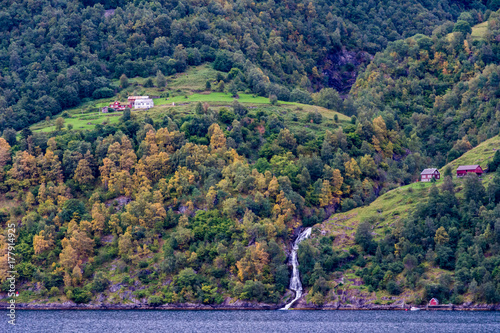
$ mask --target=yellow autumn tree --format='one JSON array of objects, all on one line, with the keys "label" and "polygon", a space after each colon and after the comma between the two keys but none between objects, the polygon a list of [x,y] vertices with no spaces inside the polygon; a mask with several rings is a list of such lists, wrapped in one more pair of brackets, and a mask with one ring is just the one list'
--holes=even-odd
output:
[{"label": "yellow autumn tree", "polygon": [[11,147],[8,143],[4,138],[0,138],[0,181],[2,181],[4,176],[4,172],[3,168],[11,161],[11,155],[10,151]]},{"label": "yellow autumn tree", "polygon": [[86,232],[79,229],[77,229],[72,232],[70,239],[71,246],[74,248],[79,259],[87,258],[93,253],[94,249],[94,240],[88,236]]},{"label": "yellow autumn tree", "polygon": [[257,241],[254,245],[247,248],[246,255],[240,260],[236,264],[238,271],[237,275],[240,281],[251,280],[257,279],[259,275],[262,275],[265,266],[269,264],[269,255],[264,249],[262,244]]},{"label": "yellow autumn tree", "polygon": [[110,178],[113,173],[116,172],[116,166],[114,162],[110,159],[108,158],[104,158],[103,161],[103,165],[99,167],[99,170],[101,178],[102,183],[105,189],[107,189]]},{"label": "yellow autumn tree", "polygon": [[213,123],[209,128],[209,135],[211,132],[210,146],[212,150],[216,150],[224,148],[226,148],[226,139],[223,132],[217,123]]},{"label": "yellow autumn tree", "polygon": [[275,197],[275,196],[277,193],[279,188],[279,184],[277,179],[274,175],[269,183],[268,188],[268,189],[266,193],[266,196]]},{"label": "yellow autumn tree", "polygon": [[443,245],[448,243],[450,238],[448,234],[443,226],[440,226],[436,231],[434,239],[436,243],[436,244]]},{"label": "yellow autumn tree", "polygon": [[359,179],[359,178],[361,175],[361,170],[358,165],[356,161],[352,158],[348,161],[344,163],[346,175],[351,178]]},{"label": "yellow autumn tree", "polygon": [[60,161],[58,156],[53,153],[50,149],[47,149],[45,156],[40,156],[39,161],[41,173],[41,182],[45,183],[50,181],[55,182],[63,182],[63,175]]},{"label": "yellow autumn tree", "polygon": [[89,162],[85,159],[81,159],[78,163],[73,179],[80,184],[87,185],[87,184],[91,184],[94,180],[94,176],[92,175],[92,171],[90,167]]},{"label": "yellow autumn tree", "polygon": [[26,151],[17,152],[15,156],[12,164],[12,168],[8,172],[9,176],[19,181],[27,181],[26,185],[33,185],[37,184],[40,178],[40,171],[35,157]]},{"label": "yellow autumn tree", "polygon": [[54,242],[53,238],[51,234],[46,234],[45,230],[41,230],[39,234],[34,236],[33,241],[33,245],[35,254],[39,254],[42,253],[47,250],[52,248],[54,246]]},{"label": "yellow autumn tree", "polygon": [[131,233],[129,229],[128,228],[124,235],[120,235],[118,243],[119,253],[121,256],[129,254],[133,249],[133,246]]},{"label": "yellow autumn tree", "polygon": [[106,217],[105,212],[105,204],[95,202],[92,208],[92,228],[95,233],[99,235],[101,234],[103,230],[104,230]]},{"label": "yellow autumn tree", "polygon": [[296,207],[290,200],[286,198],[284,191],[280,191],[276,198],[276,203],[273,208],[273,214],[275,218],[278,218],[280,215],[283,216],[285,221],[287,221],[291,218],[292,218],[295,212],[296,208]]},{"label": "yellow autumn tree", "polygon": [[215,204],[217,196],[217,191],[216,191],[214,186],[211,186],[208,191],[206,195],[206,200],[208,208],[213,208]]},{"label": "yellow autumn tree", "polygon": [[77,263],[78,257],[77,259],[77,254],[76,250],[72,247],[70,241],[66,238],[64,238],[61,242],[63,249],[59,256],[60,258],[60,262],[63,267],[67,269],[73,269]]},{"label": "yellow autumn tree", "polygon": [[333,195],[332,193],[330,184],[328,180],[324,180],[322,184],[321,191],[319,198],[320,206],[323,207],[330,205],[333,203]]},{"label": "yellow autumn tree", "polygon": [[77,265],[76,265],[73,270],[72,273],[73,281],[73,285],[75,286],[79,285],[82,279],[82,272],[81,268]]}]

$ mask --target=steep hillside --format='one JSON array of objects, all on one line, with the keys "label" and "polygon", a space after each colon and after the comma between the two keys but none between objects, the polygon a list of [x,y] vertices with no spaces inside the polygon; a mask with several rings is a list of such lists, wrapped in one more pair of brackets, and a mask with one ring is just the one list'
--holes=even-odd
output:
[{"label": "steep hillside", "polygon": [[[326,221],[313,227],[313,236],[299,249],[299,256],[307,261],[308,268],[301,268],[302,273],[312,279],[307,299],[312,305],[339,301],[338,295],[344,295],[358,304],[421,303],[433,297],[457,304],[466,301],[492,303],[500,301],[500,293],[495,290],[500,280],[499,272],[497,268],[500,263],[499,249],[500,209],[500,173],[485,173],[480,181],[474,175],[459,179],[454,176],[456,166],[466,164],[479,164],[485,169],[500,146],[500,137],[496,136],[484,142],[448,164],[441,172],[451,167],[453,179],[445,177],[434,183],[416,183],[388,191],[368,206],[333,215]],[[320,272],[325,280],[321,286],[314,272]],[[331,243],[331,251],[326,247]]]},{"label": "steep hillside", "polygon": [[[323,232],[327,232],[335,237],[335,242],[339,248],[348,248],[355,245],[354,236],[356,230],[360,223],[369,220],[374,222],[373,226],[374,238],[379,239],[392,230],[395,226],[396,222],[408,217],[413,211],[417,205],[423,203],[428,200],[429,189],[435,184],[439,188],[443,183],[443,178],[433,183],[417,182],[388,191],[380,196],[373,202],[367,206],[359,207],[345,212],[333,214],[327,221],[314,227]],[[440,169],[442,175],[447,167],[451,168],[457,192],[460,192],[463,187],[463,180],[456,178],[455,170],[460,165],[466,165],[479,164],[486,171],[488,163],[493,157],[496,151],[500,149],[500,136],[495,136],[467,152],[459,158],[449,163],[444,167]],[[490,174],[486,173],[482,178],[482,183],[487,186],[492,180],[495,174]]]},{"label": "steep hillside", "polygon": [[[500,113],[497,108],[499,101],[498,83],[500,46],[497,38],[499,31],[499,14],[495,12],[490,15],[487,23],[471,28],[470,22],[460,20],[453,25],[444,25],[435,30],[432,38],[420,34],[403,41],[392,42],[385,51],[376,55],[373,61],[359,78],[351,91],[358,111],[358,119],[371,119],[377,115],[381,115],[387,123],[392,122],[396,128],[404,132],[412,151],[421,153],[432,158],[432,165],[441,167],[487,139],[499,134]],[[479,29],[483,38],[478,39]]]},{"label": "steep hillside", "polygon": [[485,6],[479,3],[470,7],[465,2],[408,0],[402,1],[318,1],[300,0],[283,2],[267,1],[252,2],[244,1],[118,1],[38,1],[35,5],[27,1],[3,1],[0,7],[0,97],[0,129],[13,128],[18,130],[90,99],[113,96],[115,86],[110,82],[123,76],[146,78],[160,71],[166,75],[184,72],[187,67],[208,62],[216,69],[227,72],[236,67],[243,73],[235,83],[262,96],[277,95],[279,99],[306,102],[311,100],[310,93],[325,87],[333,87],[342,92],[347,92],[354,81],[361,66],[369,62],[371,55],[385,48],[388,42],[421,33],[430,35],[435,27],[448,21],[454,21],[464,10],[471,9],[470,16],[474,22],[480,20]]},{"label": "steep hillside", "polygon": [[[423,167],[443,167],[448,163],[486,163],[500,140],[500,14],[485,9],[499,6],[495,2],[419,1],[244,1],[127,1],[96,3],[41,1],[3,1],[0,8],[0,239],[0,299],[9,289],[9,243],[15,240],[18,299],[23,302],[106,305],[136,304],[146,306],[200,304],[221,306],[230,304],[275,307],[290,298],[288,254],[291,244],[303,227],[315,226],[312,237],[301,244],[298,254],[302,281],[308,292],[305,300],[315,305],[365,298],[367,302],[392,302],[391,297],[406,297],[410,303],[424,302],[433,296],[456,304],[466,301],[492,303],[500,300],[500,180],[490,172],[480,180],[472,176],[454,181],[448,176],[436,184],[415,184]],[[149,110],[99,113],[99,108],[132,95],[150,95],[157,105]],[[500,167],[500,153],[495,153],[495,168]],[[15,226],[15,237],[6,237]]]}]

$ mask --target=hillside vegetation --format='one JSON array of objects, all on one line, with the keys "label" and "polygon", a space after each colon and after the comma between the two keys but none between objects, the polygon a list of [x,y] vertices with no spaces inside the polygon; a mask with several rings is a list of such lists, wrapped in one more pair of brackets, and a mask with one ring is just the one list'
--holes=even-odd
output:
[{"label": "hillside vegetation", "polygon": [[454,21],[464,9],[470,9],[474,21],[479,20],[486,5],[478,2],[469,6],[466,2],[405,0],[401,1],[306,1],[301,0],[284,2],[212,1],[57,1],[42,0],[33,5],[31,1],[5,1],[0,8],[0,97],[0,129],[13,128],[18,130],[90,99],[113,96],[116,86],[111,82],[122,77],[146,77],[156,75],[159,70],[165,75],[184,72],[188,66],[196,66],[209,61],[217,71],[229,72],[234,68],[241,71],[232,84],[266,97],[274,93],[279,99],[308,103],[311,99],[310,93],[330,86],[346,93],[355,80],[360,66],[367,63],[376,52],[384,49],[389,42],[421,33],[430,35],[435,27],[449,20]]},{"label": "hillside vegetation", "polygon": [[[392,299],[391,303],[400,298],[417,304],[433,297],[457,304],[467,301],[480,301],[491,303],[500,301],[500,292],[496,289],[499,279],[499,225],[500,173],[485,173],[479,181],[475,175],[469,175],[464,178],[456,178],[455,173],[457,165],[480,164],[483,169],[495,169],[500,161],[500,137],[497,136],[484,142],[448,164],[441,172],[446,176],[435,182],[415,183],[389,191],[367,206],[332,215],[329,219],[313,228],[313,237],[302,244],[299,252],[304,256],[313,255],[307,261],[309,267],[301,267],[301,272],[307,276],[311,273],[311,269],[322,272],[324,280],[322,288],[318,279],[310,275],[311,279],[308,300],[317,305],[338,300],[337,296],[343,292],[368,299],[373,303],[381,302],[382,298]],[[323,268],[333,263],[340,268],[327,275]],[[325,252],[324,244],[333,241],[333,252],[329,250]],[[334,292],[325,292],[325,286],[334,286]],[[346,283],[338,283],[342,278]],[[361,285],[355,281],[365,281]],[[474,235],[468,230],[475,230]]]},{"label": "hillside vegetation", "polygon": [[[240,301],[280,304],[289,298],[289,247],[302,227],[315,226],[312,238],[302,243],[298,253],[302,280],[307,290],[306,301],[316,305],[362,297],[371,302],[385,302],[391,297],[401,297],[416,305],[437,296],[442,302],[498,302],[500,295],[500,151],[494,152],[500,130],[500,19],[497,1],[306,1],[284,2],[212,1],[57,2],[5,1],[0,6],[0,125],[0,290],[8,291],[8,226],[16,226],[16,277],[21,301],[109,304],[217,304]],[[132,95],[149,95],[156,100],[151,110],[99,113],[99,108]],[[457,163],[479,163],[490,171],[480,180],[472,176],[456,181],[449,177]],[[444,178],[436,184],[416,184],[422,168],[440,167]]]},{"label": "hillside vegetation", "polygon": [[137,78],[129,80],[129,86],[118,94],[110,98],[97,100],[85,103],[76,108],[68,109],[63,112],[45,120],[30,126],[30,130],[49,132],[56,130],[56,119],[62,116],[66,125],[70,125],[75,130],[93,129],[97,125],[115,124],[123,112],[115,112],[111,109],[106,113],[100,113],[100,108],[110,105],[116,100],[127,103],[126,98],[130,95],[148,95],[154,98],[155,107],[148,110],[131,110],[138,118],[143,119],[146,115],[156,121],[161,120],[165,112],[184,112],[198,102],[206,103],[210,106],[218,108],[222,106],[228,107],[235,101],[246,107],[253,108],[267,104],[268,106],[275,105],[290,106],[282,109],[286,112],[293,111],[298,117],[308,112],[319,112],[325,119],[336,120],[341,123],[349,122],[350,118],[339,112],[318,106],[277,100],[273,102],[268,98],[236,91],[232,92],[218,92],[207,89],[206,84],[202,87],[198,86],[196,82],[209,82],[214,85],[218,85],[217,76],[222,76],[221,72],[215,71],[208,65],[202,65],[190,68],[180,75],[175,74],[164,78],[167,83],[166,89],[148,85],[147,80],[154,81],[155,77],[145,79]]}]

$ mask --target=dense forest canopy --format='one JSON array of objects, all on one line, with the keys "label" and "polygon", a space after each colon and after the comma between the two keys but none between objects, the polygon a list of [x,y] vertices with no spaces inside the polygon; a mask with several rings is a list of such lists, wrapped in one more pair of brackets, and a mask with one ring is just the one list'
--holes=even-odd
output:
[{"label": "dense forest canopy", "polygon": [[[0,222],[4,231],[13,223],[19,232],[16,242],[18,280],[24,287],[20,299],[86,302],[105,299],[109,303],[142,301],[154,306],[166,303],[220,304],[228,298],[279,304],[289,296],[287,254],[291,242],[302,227],[314,226],[313,236],[299,247],[300,268],[309,303],[319,305],[337,300],[347,289],[343,276],[356,275],[365,291],[383,297],[416,290],[415,305],[435,297],[458,304],[467,300],[492,303],[500,299],[500,175],[500,151],[488,164],[488,178],[482,182],[474,176],[454,181],[447,167],[439,186],[432,185],[416,206],[379,238],[373,232],[382,221],[376,216],[357,222],[351,246],[340,249],[338,239],[317,227],[331,215],[370,204],[387,191],[416,181],[422,168],[441,167],[500,132],[500,30],[499,1],[272,1],[190,1],[2,1],[0,11]],[[234,100],[231,105],[200,103],[161,109],[161,116],[151,117],[149,112],[125,110],[118,120],[84,131],[65,124],[75,113],[67,109],[95,100],[125,97],[141,85],[165,94],[166,76],[183,73],[194,67],[209,66],[214,74],[200,93],[208,94],[212,89],[236,97],[242,92],[269,97],[269,105],[247,105]],[[2,291],[7,289],[7,237],[0,235],[0,275]],[[53,131],[32,131],[29,125],[58,117]]]},{"label": "dense forest canopy", "polygon": [[12,127],[19,130],[28,125],[58,113],[63,109],[77,105],[88,98],[111,97],[114,89],[110,81],[124,74],[130,77],[155,75],[159,69],[165,74],[185,71],[186,66],[212,61],[215,68],[227,72],[234,67],[242,71],[238,84],[240,90],[249,89],[255,93],[267,96],[272,93],[282,100],[311,101],[307,94],[330,86],[345,94],[353,83],[360,66],[369,62],[371,56],[385,48],[387,43],[421,33],[430,35],[434,28],[448,21],[454,21],[464,9],[470,8],[472,20],[481,22],[485,5],[480,2],[430,1],[345,1],[271,1],[265,2],[233,1],[116,1],[96,2],[36,1],[3,1],[0,13],[0,129]]},{"label": "dense forest canopy", "polygon": [[352,91],[359,119],[369,119],[380,114],[385,118],[397,123],[408,139],[413,151],[425,151],[427,155],[434,156],[435,165],[441,166],[456,158],[477,144],[499,133],[500,110],[498,85],[500,46],[497,37],[500,31],[500,21],[497,13],[492,13],[489,17],[488,26],[483,38],[473,38],[470,33],[474,20],[469,16],[461,15],[469,21],[459,21],[455,24],[446,24],[440,27],[429,37],[420,34],[408,39],[391,43],[385,51],[377,54],[373,61],[358,79]]}]

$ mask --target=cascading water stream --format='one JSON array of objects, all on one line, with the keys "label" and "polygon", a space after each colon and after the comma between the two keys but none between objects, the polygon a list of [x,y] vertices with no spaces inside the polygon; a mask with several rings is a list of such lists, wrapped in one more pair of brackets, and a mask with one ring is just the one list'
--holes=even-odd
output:
[{"label": "cascading water stream", "polygon": [[302,295],[302,285],[300,279],[298,267],[299,264],[297,258],[297,253],[299,245],[302,241],[310,236],[312,228],[308,227],[301,232],[296,239],[293,245],[290,262],[291,261],[293,269],[292,272],[292,276],[290,280],[290,289],[295,292],[295,297],[292,301],[285,305],[281,310],[288,310]]}]

